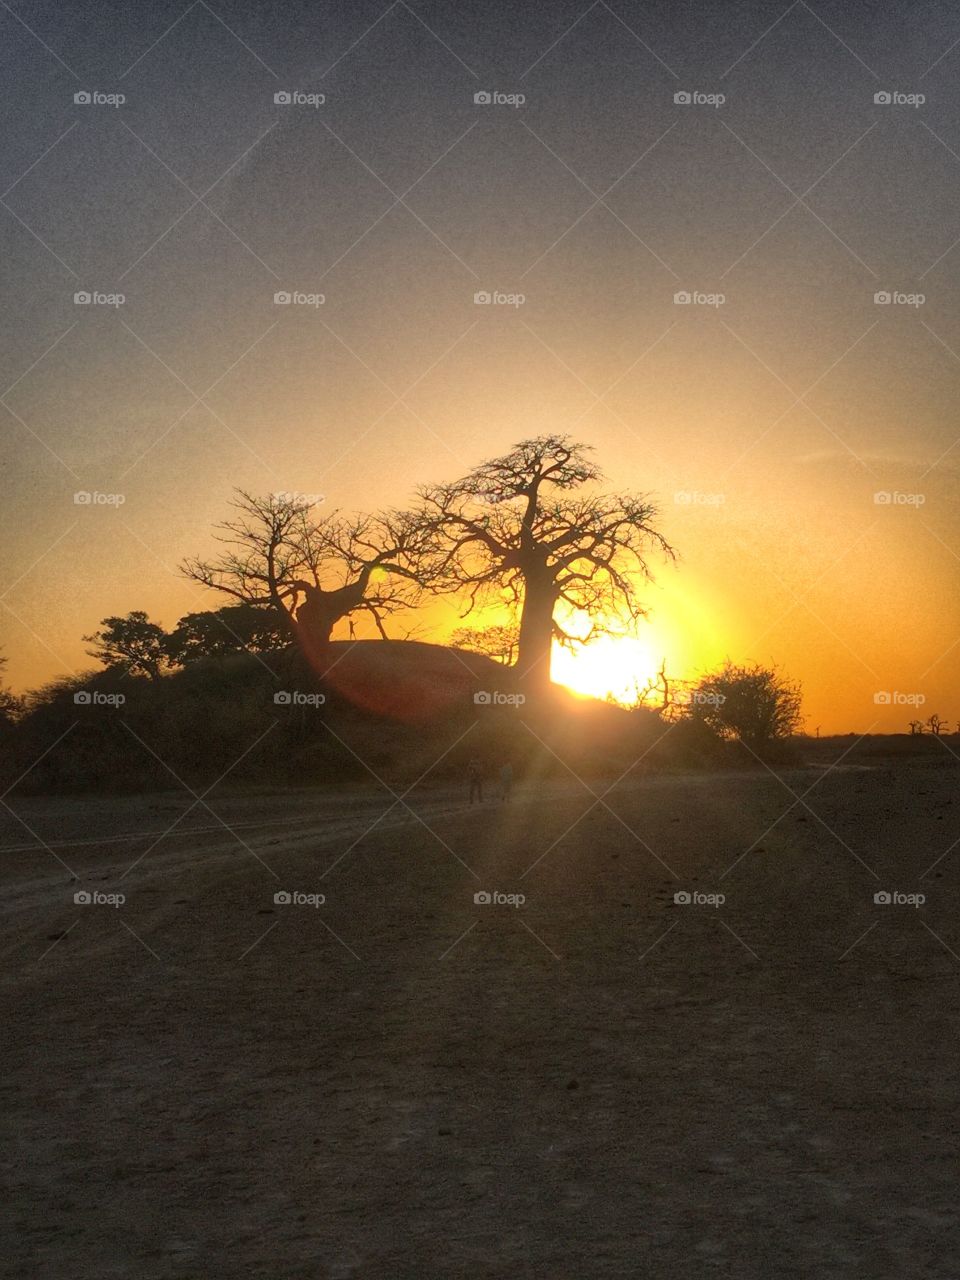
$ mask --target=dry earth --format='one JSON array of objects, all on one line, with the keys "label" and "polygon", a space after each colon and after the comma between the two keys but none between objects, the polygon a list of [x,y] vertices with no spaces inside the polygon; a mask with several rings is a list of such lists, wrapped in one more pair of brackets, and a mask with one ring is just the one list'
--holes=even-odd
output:
[{"label": "dry earth", "polygon": [[[531,784],[470,810],[460,792],[422,787],[401,802],[376,787],[347,793],[211,794],[201,806],[173,795],[107,800],[17,800],[0,828],[3,876],[4,1117],[9,1133],[3,1274],[36,1277],[228,1278],[589,1277],[956,1277],[959,1248],[955,1082],[960,981],[958,769],[944,766],[633,778],[617,784]],[[926,894],[923,906],[873,903],[879,890]],[[326,895],[323,906],[274,904],[279,891]],[[78,891],[126,895],[122,906],[73,903]],[[474,903],[478,890],[526,895],[523,905]],[[726,895],[722,905],[673,903],[679,891]]]}]

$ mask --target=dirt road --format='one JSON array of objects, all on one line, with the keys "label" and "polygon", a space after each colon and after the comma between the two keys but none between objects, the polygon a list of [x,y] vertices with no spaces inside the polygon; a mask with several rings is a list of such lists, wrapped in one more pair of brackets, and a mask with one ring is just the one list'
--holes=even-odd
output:
[{"label": "dirt road", "polygon": [[960,989],[960,929],[957,924],[960,791],[955,767],[650,778],[638,782],[521,786],[510,801],[469,808],[460,792],[418,789],[399,804],[389,793],[206,796],[205,807],[172,795],[113,801],[17,801],[1,827],[5,1120],[11,1136],[2,1274],[43,1277],[332,1277],[703,1277],[955,1277],[959,1249],[955,1067]]}]

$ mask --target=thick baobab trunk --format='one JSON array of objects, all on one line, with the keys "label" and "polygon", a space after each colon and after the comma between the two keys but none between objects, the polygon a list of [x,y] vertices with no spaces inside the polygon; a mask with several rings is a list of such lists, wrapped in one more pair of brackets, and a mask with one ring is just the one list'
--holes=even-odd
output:
[{"label": "thick baobab trunk", "polygon": [[522,680],[531,687],[546,688],[550,682],[550,663],[553,634],[553,615],[556,602],[556,588],[552,580],[540,579],[530,576],[526,582],[522,612],[518,648],[517,672]]},{"label": "thick baobab trunk", "polygon": [[316,665],[321,663],[328,649],[333,628],[339,620],[351,614],[363,599],[366,580],[330,591],[311,586],[305,587],[305,600],[296,612],[296,627],[301,644],[308,658]]}]

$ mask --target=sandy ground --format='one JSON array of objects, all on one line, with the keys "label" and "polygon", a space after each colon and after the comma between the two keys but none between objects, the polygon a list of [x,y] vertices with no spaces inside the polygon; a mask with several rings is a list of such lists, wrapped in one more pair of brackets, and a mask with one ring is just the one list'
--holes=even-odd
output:
[{"label": "sandy ground", "polygon": [[[960,928],[957,921],[960,807],[957,767],[626,779],[599,799],[577,781],[521,787],[510,801],[468,808],[460,791],[421,788],[400,804],[374,786],[337,798],[316,794],[208,795],[210,810],[174,795],[114,800],[17,800],[1,825],[4,1123],[9,1132],[3,1275],[41,1277],[227,1278],[598,1277],[950,1277],[958,1275],[956,1054],[960,989]],[[76,891],[126,895],[123,905],[74,905]],[[879,890],[927,896],[923,906],[873,903]],[[326,895],[323,906],[274,903],[276,891]],[[479,890],[526,897],[522,904],[473,902]],[[676,891],[725,896],[725,902],[673,903]]]}]

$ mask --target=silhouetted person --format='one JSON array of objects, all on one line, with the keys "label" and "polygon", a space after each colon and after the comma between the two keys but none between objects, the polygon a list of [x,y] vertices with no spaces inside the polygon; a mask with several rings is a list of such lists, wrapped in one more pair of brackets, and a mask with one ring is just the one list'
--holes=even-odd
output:
[{"label": "silhouetted person", "polygon": [[476,800],[482,803],[483,799],[483,780],[481,763],[478,757],[473,757],[468,764],[467,773],[469,784],[469,802],[471,806]]},{"label": "silhouetted person", "polygon": [[511,763],[507,762],[502,765],[500,772],[500,795],[501,801],[505,801],[509,799],[512,790],[513,780],[513,769]]},{"label": "silhouetted person", "polygon": [[351,641],[356,639],[355,625],[353,621],[349,619],[349,638]]}]

